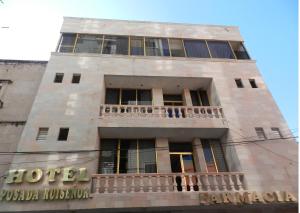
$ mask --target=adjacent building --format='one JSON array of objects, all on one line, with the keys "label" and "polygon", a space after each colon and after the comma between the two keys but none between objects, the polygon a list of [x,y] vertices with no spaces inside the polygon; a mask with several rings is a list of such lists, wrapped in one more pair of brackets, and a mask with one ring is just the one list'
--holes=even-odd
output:
[{"label": "adjacent building", "polygon": [[11,70],[11,76],[1,70],[0,82],[1,86],[0,101],[3,94],[8,100],[12,89],[12,95],[19,94],[14,103],[4,102],[0,114],[1,122],[23,121],[17,131],[11,127],[1,135],[1,143],[12,143],[11,148],[7,147],[2,154],[11,155],[9,171],[5,173],[0,198],[0,211],[59,212],[200,212],[297,212],[298,178],[298,148],[294,138],[262,78],[254,60],[249,56],[238,28],[230,26],[200,25],[65,17],[57,50],[52,53],[48,63],[42,62],[30,69]]}]

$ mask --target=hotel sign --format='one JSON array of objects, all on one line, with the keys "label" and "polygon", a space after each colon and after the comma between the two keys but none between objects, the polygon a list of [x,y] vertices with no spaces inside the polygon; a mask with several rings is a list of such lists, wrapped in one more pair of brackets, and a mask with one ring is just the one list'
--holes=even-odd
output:
[{"label": "hotel sign", "polygon": [[[20,184],[24,183],[35,184],[43,180],[51,184],[61,181],[66,187],[70,183],[80,182],[83,183],[90,181],[86,168],[79,168],[68,167],[64,168],[50,168],[45,171],[39,168],[37,168],[30,170],[23,169],[13,170],[9,170],[5,178],[4,183],[11,185],[16,184]],[[72,186],[73,187],[59,188],[29,189],[6,189],[0,190],[0,201],[31,201],[44,200],[48,201],[55,200],[64,200],[85,199],[89,199],[90,189],[88,188],[81,188],[77,186],[76,187]]]}]

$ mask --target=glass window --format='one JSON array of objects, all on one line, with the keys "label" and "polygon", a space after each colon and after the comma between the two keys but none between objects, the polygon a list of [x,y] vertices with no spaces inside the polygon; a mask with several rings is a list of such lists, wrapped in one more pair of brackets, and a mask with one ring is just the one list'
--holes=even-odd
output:
[{"label": "glass window", "polygon": [[174,142],[172,143],[173,142],[169,143],[169,151],[172,152],[191,152],[193,151],[192,144],[193,143],[187,142]]},{"label": "glass window", "polygon": [[72,83],[77,84],[81,83],[80,82],[81,74],[73,74],[72,79]]},{"label": "glass window", "polygon": [[102,53],[105,54],[115,54],[128,55],[128,37],[126,36],[106,36],[105,34],[104,39],[103,49]]},{"label": "glass window", "polygon": [[197,90],[196,92],[194,89],[194,91],[190,91],[190,93],[192,101],[193,106],[201,106],[199,95]]},{"label": "glass window", "polygon": [[61,42],[59,48],[59,52],[73,52],[75,42],[76,38],[76,34],[67,33],[63,33],[61,38]]},{"label": "glass window", "polygon": [[236,85],[238,88],[243,88],[244,87],[241,79],[235,79]]},{"label": "glass window", "polygon": [[208,173],[209,172],[224,172],[228,171],[225,160],[223,151],[219,140],[208,140],[202,139],[201,142],[203,150],[207,168]]},{"label": "glass window", "polygon": [[252,88],[258,88],[256,83],[255,80],[256,79],[249,79],[249,82]]},{"label": "glass window", "polygon": [[112,174],[117,172],[117,159],[118,139],[101,139],[100,144],[101,144],[101,148],[100,167],[99,172],[102,174]]},{"label": "glass window", "polygon": [[185,57],[185,54],[183,44],[181,39],[169,39],[170,50],[171,52],[171,56],[176,57]]},{"label": "glass window", "polygon": [[39,128],[38,133],[36,139],[38,141],[45,141],[47,138],[49,128],[43,127],[45,128]]},{"label": "glass window", "polygon": [[105,103],[106,104],[113,104],[117,105],[120,104],[120,89],[114,89],[108,88],[107,90],[106,88]]},{"label": "glass window", "polygon": [[133,55],[144,55],[144,38],[142,37],[130,37],[130,54]]},{"label": "glass window", "polygon": [[207,41],[210,52],[212,57],[215,58],[223,58],[234,59],[234,56],[228,42],[226,41]]},{"label": "glass window", "polygon": [[203,107],[204,106],[210,106],[208,96],[206,91],[204,90],[199,90],[199,96]]},{"label": "glass window", "polygon": [[78,37],[75,48],[75,52],[80,53],[99,53],[101,52],[102,40],[103,40],[101,35],[95,35],[81,34],[83,35],[78,35]]},{"label": "glass window", "polygon": [[58,141],[66,141],[68,137],[69,129],[70,128],[60,128],[58,137]]},{"label": "glass window", "polygon": [[208,58],[210,58],[209,52],[205,41],[201,40],[184,40],[184,44],[187,56],[188,57]]},{"label": "glass window", "polygon": [[231,45],[237,59],[250,59],[250,58],[243,44],[244,43],[238,42],[230,42]]},{"label": "glass window", "polygon": [[121,96],[121,104],[124,105],[136,105],[136,90],[134,89],[122,89],[121,92],[122,93]]},{"label": "glass window", "polygon": [[120,143],[120,158],[119,173],[137,173],[137,140],[121,140]]},{"label": "glass window", "polygon": [[137,99],[138,105],[152,105],[152,94],[151,90],[137,90]]},{"label": "glass window", "polygon": [[54,83],[62,83],[64,75],[64,73],[57,73],[55,74]]},{"label": "glass window", "polygon": [[146,51],[146,55],[149,56],[170,56],[169,48],[168,44],[167,39],[163,38],[145,38]]},{"label": "glass window", "polygon": [[193,106],[210,106],[208,96],[206,91],[204,90],[200,90],[196,91],[196,90],[194,91],[190,91],[191,96],[192,100]]},{"label": "glass window", "polygon": [[155,141],[153,140],[139,140],[139,148],[139,172],[142,173],[155,173],[157,172],[156,163],[155,143]]}]

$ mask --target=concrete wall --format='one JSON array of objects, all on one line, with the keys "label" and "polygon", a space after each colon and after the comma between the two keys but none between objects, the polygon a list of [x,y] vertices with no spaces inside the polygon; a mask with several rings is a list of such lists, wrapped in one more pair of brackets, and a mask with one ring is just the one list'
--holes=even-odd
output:
[{"label": "concrete wall", "polygon": [[[0,108],[0,152],[13,152],[17,150],[18,143],[20,139],[22,131],[26,122],[39,86],[43,75],[46,68],[47,62],[43,61],[24,61],[4,60],[0,60],[0,85],[2,81],[2,88],[0,91],[0,100],[3,101],[3,108]],[[2,176],[8,169],[13,156],[11,155],[0,155],[0,176]],[[0,184],[2,184],[3,177],[0,180]]]},{"label": "concrete wall", "polygon": [[[286,190],[297,193],[297,146],[294,139],[284,140],[276,140],[232,146],[232,141],[242,141],[248,139],[256,139],[255,127],[263,127],[270,138],[270,127],[279,127],[285,137],[289,137],[290,133],[287,125],[266,86],[253,60],[198,59],[157,57],[100,55],[92,54],[52,53],[51,57],[18,146],[18,151],[33,151],[86,150],[99,148],[98,127],[105,124],[105,120],[99,120],[99,106],[104,103],[105,75],[142,76],[151,76],[184,78],[188,77],[199,78],[212,78],[212,84],[209,92],[214,103],[219,104],[223,107],[228,127],[228,134],[223,136],[225,154],[230,162],[229,168],[233,171],[239,171],[244,172],[248,183],[249,190],[267,191],[274,190]],[[213,26],[184,25],[136,22],[70,18],[66,18],[61,32],[76,32],[131,35],[161,36],[214,39],[242,40],[237,28]],[[47,160],[52,159],[51,166],[75,165],[88,167],[90,173],[96,173],[98,165],[98,156],[95,152],[84,154],[68,154],[42,155],[37,157],[44,163],[31,164],[27,167],[32,168],[38,166],[47,165]],[[41,201],[32,205],[14,204],[14,208],[34,209],[101,208],[109,207],[111,197],[100,196],[86,202],[54,202],[45,204]],[[35,139],[39,127],[49,127],[49,133],[46,141],[38,143]],[[60,127],[70,127],[69,137],[67,141],[57,141],[58,132]],[[122,195],[113,206],[135,206],[126,196]],[[165,201],[154,202],[154,206],[169,205],[176,205],[171,197],[165,197]],[[65,73],[63,83],[52,83],[56,72]],[[80,84],[71,84],[72,73],[81,73],[81,79]],[[15,156],[14,162],[36,159],[36,156]],[[234,79],[241,78],[246,88],[237,88]],[[253,89],[248,82],[249,78],[257,80],[258,88]],[[158,198],[149,196],[140,197],[142,204],[144,199],[149,200]],[[196,194],[189,205],[195,205],[198,198]],[[165,143],[165,138],[158,138],[157,142]],[[169,170],[160,164],[161,172]],[[112,120],[116,128],[120,120]],[[163,160],[164,154],[157,156]],[[18,164],[11,167],[20,168]],[[101,127],[99,133],[101,138]],[[41,184],[47,186],[46,182]],[[42,186],[36,184],[37,188]],[[6,203],[5,208],[10,205]],[[166,124],[165,128],[170,127]]]}]

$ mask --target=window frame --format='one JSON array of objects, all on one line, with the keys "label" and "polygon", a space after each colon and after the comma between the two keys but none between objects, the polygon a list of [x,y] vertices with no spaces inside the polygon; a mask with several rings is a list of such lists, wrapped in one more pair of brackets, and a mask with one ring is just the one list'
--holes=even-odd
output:
[{"label": "window frame", "polygon": [[[130,106],[152,106],[153,104],[153,94],[152,89],[144,89],[128,88],[105,88],[105,96],[104,101],[105,99],[105,105],[106,103],[107,93],[107,89],[114,89],[118,90],[119,97],[118,104],[115,104],[116,105],[125,105],[123,104],[122,103],[122,91],[125,90],[135,90],[135,103],[134,105],[130,104]],[[151,104],[149,105],[141,105],[137,103],[139,103],[138,98],[138,91],[141,90],[146,90],[150,91],[151,95]],[[111,104],[109,104],[107,105],[111,105]],[[113,103],[112,106],[113,105],[114,105]]]},{"label": "window frame", "polygon": [[[81,73],[73,73],[71,81],[72,84],[79,84],[81,80]],[[79,81],[77,82],[78,81],[74,82],[74,78],[77,78],[75,77],[79,77],[77,80]]]},{"label": "window frame", "polygon": [[[55,77],[54,78],[53,83],[63,83],[64,75],[64,73],[55,73]],[[59,81],[57,81],[57,77],[58,78],[61,77],[61,80]]]},{"label": "window frame", "polygon": [[[57,136],[57,141],[67,141],[69,137],[70,128],[68,127],[60,127],[59,129],[58,138]],[[62,139],[60,138],[64,136],[60,135],[63,134],[62,131],[66,131],[68,132],[64,134],[66,134],[66,137],[63,137],[66,139]]]}]

